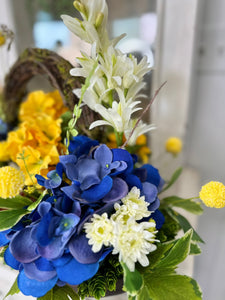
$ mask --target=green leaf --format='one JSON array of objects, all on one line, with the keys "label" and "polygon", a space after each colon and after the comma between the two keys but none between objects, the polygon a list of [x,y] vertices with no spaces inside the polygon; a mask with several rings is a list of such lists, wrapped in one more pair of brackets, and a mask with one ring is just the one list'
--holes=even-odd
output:
[{"label": "green leaf", "polygon": [[171,241],[173,242],[168,242],[157,245],[157,249],[149,254],[148,256],[150,263],[151,269],[153,269],[157,263],[158,263],[165,257],[167,252],[172,248],[175,243],[175,241]]},{"label": "green leaf", "polygon": [[44,191],[41,195],[40,195],[38,199],[27,207],[27,210],[30,212],[34,210],[39,204],[47,193],[49,191],[45,190]]},{"label": "green leaf", "polygon": [[18,294],[20,291],[18,287],[17,280],[17,278],[16,278],[12,286],[9,291],[3,299],[4,300],[5,299],[10,295]]},{"label": "green leaf", "polygon": [[121,263],[122,266],[124,271],[124,288],[128,295],[133,297],[133,296],[137,295],[137,294],[141,288],[143,283],[142,277],[138,270],[136,268],[133,273],[129,270],[125,263]]},{"label": "green leaf", "polygon": [[152,300],[152,298],[150,298],[149,292],[147,287],[145,286],[144,285],[138,294],[136,299],[139,300]]},{"label": "green leaf", "polygon": [[30,205],[32,202],[29,198],[18,195],[18,196],[11,198],[3,199],[5,198],[0,198],[0,208],[9,209],[21,209],[25,207],[26,206]]},{"label": "green leaf", "polygon": [[0,231],[6,230],[10,228],[16,224],[23,216],[29,213],[28,211],[23,209],[18,209],[20,210],[8,210],[0,211]]},{"label": "green leaf", "polygon": [[190,255],[197,255],[201,254],[201,249],[198,244],[192,242],[191,245],[190,251]]},{"label": "green leaf", "polygon": [[176,241],[172,248],[168,251],[167,255],[157,263],[155,267],[160,268],[176,268],[176,266],[180,263],[185,260],[185,258],[189,255],[191,242],[193,232],[191,228],[188,232],[186,232],[184,236],[177,240]]},{"label": "green leaf", "polygon": [[[202,293],[200,288],[196,281],[189,277],[175,274],[171,274],[168,272],[159,272],[153,273],[147,272],[144,275],[144,285],[148,288],[150,299],[155,300],[173,300],[177,299],[182,300],[198,300],[202,299]],[[144,300],[143,298],[139,300]]]},{"label": "green leaf", "polygon": [[173,174],[170,180],[163,190],[162,189],[161,193],[165,191],[174,184],[181,174],[182,172],[182,168],[178,168]]},{"label": "green leaf", "polygon": [[79,296],[78,295],[70,286],[66,285],[62,287],[60,287],[56,286],[46,294],[43,296],[36,299],[40,300],[80,300]]},{"label": "green leaf", "polygon": [[178,213],[176,212],[177,213],[173,213],[173,217],[176,218],[176,219],[179,223],[184,232],[186,232],[190,229],[194,230],[193,231],[192,240],[196,242],[199,242],[204,243],[204,242],[201,238],[193,228],[187,219]]},{"label": "green leaf", "polygon": [[172,206],[179,207],[188,211],[194,214],[195,214],[199,215],[203,213],[203,209],[200,202],[198,202],[194,201],[194,198],[192,198],[186,199],[175,196],[171,196],[163,199],[161,200],[167,204],[167,205]]}]

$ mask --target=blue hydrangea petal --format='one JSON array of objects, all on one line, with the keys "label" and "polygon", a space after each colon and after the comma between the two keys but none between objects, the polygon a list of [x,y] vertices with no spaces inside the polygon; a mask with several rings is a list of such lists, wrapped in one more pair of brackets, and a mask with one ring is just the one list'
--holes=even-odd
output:
[{"label": "blue hydrangea petal", "polygon": [[[41,202],[38,207],[38,212],[41,217],[42,217],[48,213],[50,211],[51,207],[51,203],[46,201],[42,202]],[[53,197],[48,197],[51,198]]]},{"label": "blue hydrangea petal", "polygon": [[128,191],[128,187],[127,183],[122,179],[117,177],[113,179],[113,184],[112,188],[109,193],[107,193],[105,197],[102,200],[102,202],[107,203],[111,202],[115,202],[119,200],[120,200],[127,195]]},{"label": "blue hydrangea petal", "polygon": [[78,236],[76,236],[72,238],[69,244],[69,248],[70,252],[77,261],[82,264],[89,264],[98,262],[102,255],[102,251],[100,251],[96,253],[93,252],[90,245],[88,243],[89,239],[87,238],[85,234],[81,234]]},{"label": "blue hydrangea petal", "polygon": [[18,282],[18,286],[20,290],[24,295],[36,297],[41,297],[45,295],[46,293],[54,287],[58,279],[58,277],[56,276],[49,280],[45,281],[38,281],[33,279],[29,279],[26,275],[24,270],[22,270],[19,274],[17,281]]},{"label": "blue hydrangea petal", "polygon": [[99,267],[99,263],[87,264],[82,264],[77,261],[74,258],[68,262],[65,266],[59,267],[56,268],[59,279],[72,285],[78,285],[87,280],[93,277],[97,272]]},{"label": "blue hydrangea petal", "polygon": [[67,197],[73,200],[74,200],[78,197],[80,197],[81,190],[80,189],[77,185],[73,183],[72,185],[63,187],[62,186],[61,191],[63,191]]},{"label": "blue hydrangea petal", "polygon": [[35,177],[37,179],[37,183],[42,186],[46,185],[45,184],[46,178],[43,177],[43,176],[36,174]]},{"label": "blue hydrangea petal", "polygon": [[103,166],[107,165],[105,164],[110,164],[112,162],[112,158],[113,156],[111,150],[104,144],[101,145],[95,150],[94,155],[95,160],[96,160]]},{"label": "blue hydrangea petal", "polygon": [[131,174],[127,174],[124,179],[128,185],[130,189],[135,186],[139,189],[142,190],[142,184],[139,178],[135,175]]},{"label": "blue hydrangea petal", "polygon": [[159,208],[160,204],[160,201],[158,197],[157,197],[154,202],[153,202],[148,206],[148,210],[151,211],[155,211]]},{"label": "blue hydrangea petal", "polygon": [[54,267],[61,267],[68,263],[69,263],[69,261],[73,259],[73,256],[71,254],[67,253],[68,254],[65,254],[59,258],[51,261],[51,263],[52,263]]},{"label": "blue hydrangea petal", "polygon": [[27,227],[22,230],[14,235],[9,245],[10,250],[15,259],[23,263],[28,263],[33,261],[39,257],[40,257],[40,254],[38,254],[37,249],[37,243],[32,239],[31,234],[32,229],[31,227]]},{"label": "blue hydrangea petal", "polygon": [[13,255],[11,253],[9,249],[10,248],[7,248],[4,254],[4,259],[6,263],[6,264],[13,268],[13,269],[18,270],[20,269],[21,263],[15,259]]},{"label": "blue hydrangea petal", "polygon": [[65,171],[66,169],[66,165],[69,164],[75,164],[77,161],[77,157],[74,155],[61,155],[63,156],[59,156],[59,160],[62,165],[64,169]]},{"label": "blue hydrangea petal", "polygon": [[91,148],[96,146],[100,144],[99,143],[97,140],[92,140],[86,136],[79,135],[79,136],[74,137],[70,142],[69,149],[69,153],[73,153],[74,154],[78,157],[79,157],[82,155],[86,154],[86,155],[90,152]]},{"label": "blue hydrangea petal", "polygon": [[43,281],[47,281],[57,276],[56,270],[44,271],[38,269],[36,264],[34,263],[36,262],[31,262],[33,263],[23,264],[25,275],[30,279],[32,279],[37,280],[42,282]]},{"label": "blue hydrangea petal", "polygon": [[145,182],[141,185],[143,185],[142,193],[145,197],[145,201],[148,201],[146,202],[151,203],[155,201],[157,197],[158,191],[155,185],[148,182]]},{"label": "blue hydrangea petal", "polygon": [[78,171],[78,177],[76,178],[79,182],[80,184],[80,188],[83,190],[85,190],[92,186],[92,185],[99,184],[100,180],[101,180],[100,177],[101,168],[100,164],[96,161],[92,159],[86,158],[82,159],[80,159],[77,163],[75,167]]},{"label": "blue hydrangea petal", "polygon": [[153,211],[155,212],[151,214],[150,218],[153,218],[155,220],[156,224],[156,229],[158,230],[162,227],[165,222],[165,218],[163,214],[160,210],[156,209],[158,210]]},{"label": "blue hydrangea petal", "polygon": [[9,243],[9,238],[8,240],[7,235],[11,230],[10,228],[9,230],[1,231],[0,234],[0,247],[4,246]]},{"label": "blue hydrangea petal", "polygon": [[113,183],[113,181],[111,177],[109,176],[107,176],[103,178],[103,179],[100,183],[100,184],[94,186],[83,192],[81,196],[87,201],[93,203],[98,201],[104,197],[105,197],[107,193],[111,190]]},{"label": "blue hydrangea petal", "polygon": [[42,257],[38,258],[35,262],[36,266],[37,266],[38,270],[43,271],[51,271],[55,270],[55,269],[51,261],[49,261]]},{"label": "blue hydrangea petal", "polygon": [[133,169],[133,159],[129,152],[123,149],[117,148],[116,149],[112,149],[113,157],[113,161],[122,161],[126,162],[127,166],[126,170],[124,170],[124,173],[130,173]]},{"label": "blue hydrangea petal", "polygon": [[65,246],[67,241],[62,241],[62,238],[60,237],[55,237],[55,238],[51,240],[51,241],[47,246],[43,246],[39,245],[37,247],[38,251],[42,257],[46,258],[48,260],[53,260],[58,258],[62,256],[63,255]]},{"label": "blue hydrangea petal", "polygon": [[141,181],[142,182],[148,181],[147,180],[147,169],[145,168],[137,168],[133,170],[133,174],[137,176]]},{"label": "blue hydrangea petal", "polygon": [[45,187],[46,189],[50,189],[58,187],[62,183],[62,179],[59,175],[56,170],[54,170],[50,171],[47,175],[47,176],[49,179],[45,181]]},{"label": "blue hydrangea petal", "polygon": [[151,165],[149,164],[145,164],[140,168],[143,168],[147,170],[147,177],[146,181],[148,181],[148,182],[153,184],[157,187],[158,187],[160,183],[161,177],[159,173],[158,169],[157,169]]},{"label": "blue hydrangea petal", "polygon": [[52,220],[53,215],[51,214],[53,213],[47,213],[47,214],[43,216],[43,217],[37,226],[36,231],[36,232],[35,236],[37,241],[39,245],[43,246],[47,246],[51,241],[51,237],[49,236],[49,232],[48,230]]}]

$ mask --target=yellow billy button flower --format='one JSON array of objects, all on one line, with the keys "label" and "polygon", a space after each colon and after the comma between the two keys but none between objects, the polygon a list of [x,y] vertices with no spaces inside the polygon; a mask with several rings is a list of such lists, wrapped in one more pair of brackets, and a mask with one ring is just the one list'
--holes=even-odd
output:
[{"label": "yellow billy button flower", "polygon": [[182,143],[181,139],[180,139],[176,137],[171,137],[169,138],[168,138],[165,144],[166,151],[172,153],[174,155],[176,155],[181,152],[182,148]]},{"label": "yellow billy button flower", "polygon": [[23,172],[13,167],[9,166],[5,166],[5,167],[0,168],[0,197],[3,198],[12,198],[18,195],[24,186],[25,178]]},{"label": "yellow billy button flower", "polygon": [[203,201],[206,206],[210,207],[219,208],[223,208],[225,205],[225,186],[220,182],[214,181],[212,181],[202,186],[201,190],[199,194],[199,198]]}]

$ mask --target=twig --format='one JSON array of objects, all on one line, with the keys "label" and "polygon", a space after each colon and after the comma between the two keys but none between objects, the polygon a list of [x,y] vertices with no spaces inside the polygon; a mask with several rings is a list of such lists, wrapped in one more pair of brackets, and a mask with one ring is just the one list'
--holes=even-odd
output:
[{"label": "twig", "polygon": [[144,115],[150,108],[155,99],[160,91],[167,82],[166,80],[155,92],[149,103],[146,107],[137,121],[128,138],[121,147],[121,148],[125,148],[125,147],[129,141],[132,136],[134,132],[134,131],[137,127]]}]

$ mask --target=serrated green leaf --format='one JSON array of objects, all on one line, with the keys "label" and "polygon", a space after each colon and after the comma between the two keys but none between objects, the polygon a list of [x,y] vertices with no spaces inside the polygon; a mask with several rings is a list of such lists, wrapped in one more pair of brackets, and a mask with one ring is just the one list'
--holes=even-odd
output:
[{"label": "serrated green leaf", "polygon": [[13,197],[15,198],[11,198],[3,199],[5,198],[0,198],[0,208],[9,209],[21,209],[25,207],[26,206],[30,205],[32,202],[29,198],[18,195],[19,196]]},{"label": "serrated green leaf", "polygon": [[194,230],[193,231],[192,240],[196,242],[199,242],[204,243],[204,242],[194,229],[189,222],[185,217],[176,212],[176,213],[173,214],[173,217],[176,218],[176,219],[179,223],[184,232],[186,232],[190,229]]},{"label": "serrated green leaf", "polygon": [[7,298],[7,297],[11,295],[18,294],[20,291],[18,287],[17,280],[17,278],[16,278],[12,286],[9,291],[3,299],[3,300]]},{"label": "serrated green leaf", "polygon": [[36,299],[40,300],[80,300],[80,298],[78,295],[70,286],[66,285],[62,287],[60,287],[56,286],[46,294],[43,296]]},{"label": "serrated green leaf", "polygon": [[0,211],[0,231],[3,231],[8,229],[15,225],[23,216],[29,213],[28,211],[23,209],[18,209],[20,210],[8,210]]},{"label": "serrated green leaf", "polygon": [[147,272],[144,275],[144,285],[148,288],[150,299],[155,300],[202,300],[202,293],[200,288],[196,281],[189,277],[175,274],[170,274],[164,271],[156,273],[158,272],[153,273]]},{"label": "serrated green leaf", "polygon": [[168,205],[172,207],[175,206],[175,207],[179,207],[188,211],[194,214],[200,215],[203,211],[203,209],[200,202],[198,202],[194,201],[194,198],[190,198],[186,199],[175,196],[171,196],[163,199],[162,198],[162,202],[164,202]]},{"label": "serrated green leaf", "polygon": [[36,210],[36,208],[42,200],[47,193],[48,192],[47,190],[43,190],[45,191],[41,194],[37,200],[27,207],[27,210],[30,212],[34,210],[35,208]]},{"label": "serrated green leaf", "polygon": [[176,241],[172,248],[168,251],[167,255],[157,263],[155,267],[158,269],[159,268],[176,268],[176,266],[180,263],[185,260],[185,259],[189,254],[190,250],[190,246],[193,232],[191,228],[188,232],[186,232],[184,236],[177,240]]},{"label": "serrated green leaf", "polygon": [[133,297],[137,295],[137,294],[141,288],[143,283],[142,277],[138,270],[136,268],[133,273],[129,270],[125,263],[121,263],[124,273],[124,288],[128,295]]},{"label": "serrated green leaf", "polygon": [[173,174],[167,185],[165,186],[161,192],[161,193],[165,191],[175,183],[181,174],[182,172],[182,168],[178,168]]},{"label": "serrated green leaf", "polygon": [[198,244],[192,242],[191,245],[190,251],[190,255],[197,255],[201,254],[201,249]]}]

